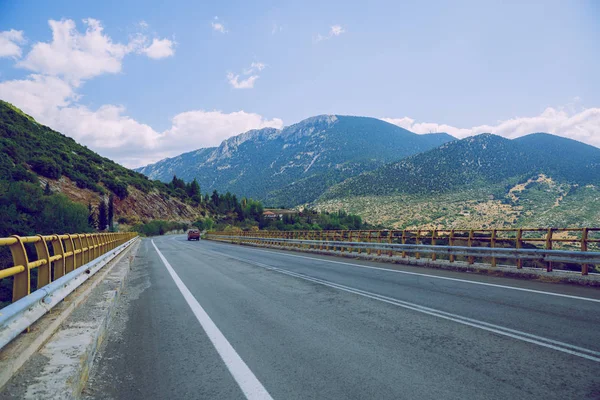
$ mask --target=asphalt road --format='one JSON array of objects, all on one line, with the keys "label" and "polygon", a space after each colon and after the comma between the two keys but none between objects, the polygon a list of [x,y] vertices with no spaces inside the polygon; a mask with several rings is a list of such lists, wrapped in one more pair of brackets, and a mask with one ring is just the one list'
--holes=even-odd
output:
[{"label": "asphalt road", "polygon": [[510,279],[262,249],[206,241],[187,242],[185,236],[167,236],[143,241],[108,334],[83,395],[89,399],[229,399],[260,398],[291,399],[600,399],[600,290]]}]

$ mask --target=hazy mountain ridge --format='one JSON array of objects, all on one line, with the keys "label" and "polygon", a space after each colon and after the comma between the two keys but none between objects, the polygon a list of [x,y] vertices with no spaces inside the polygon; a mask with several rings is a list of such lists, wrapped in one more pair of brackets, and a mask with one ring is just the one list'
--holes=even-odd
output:
[{"label": "hazy mountain ridge", "polygon": [[545,174],[558,181],[584,185],[600,183],[600,149],[569,139],[543,133],[536,133],[512,140],[490,134],[483,134],[444,144],[436,149],[412,156],[349,179],[331,188],[323,195],[323,199],[353,196],[378,195],[388,195],[396,193],[420,194],[433,194],[456,190],[466,187],[474,187],[500,183],[511,178],[517,179],[528,178],[538,174]]},{"label": "hazy mountain ridge", "polygon": [[322,115],[307,119],[279,130],[271,128],[250,131],[223,141],[219,147],[196,150],[136,170],[152,178],[168,182],[175,175],[187,181],[196,178],[205,192],[211,190],[228,191],[267,201],[267,204],[291,206],[314,200],[330,186],[345,179],[376,168],[389,162],[436,147],[455,138],[445,134],[418,135],[397,126],[374,118],[332,115]]}]

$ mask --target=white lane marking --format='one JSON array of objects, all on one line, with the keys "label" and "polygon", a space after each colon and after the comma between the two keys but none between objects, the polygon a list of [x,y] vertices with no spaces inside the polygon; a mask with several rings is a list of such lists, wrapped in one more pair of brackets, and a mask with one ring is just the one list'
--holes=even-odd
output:
[{"label": "white lane marking", "polygon": [[153,245],[166,268],[191,309],[233,377],[247,399],[251,400],[258,399],[272,400],[271,396],[238,354],[212,320],[185,285],[152,240]]},{"label": "white lane marking", "polygon": [[531,289],[521,288],[497,284],[488,283],[456,278],[444,277],[420,273],[390,269],[345,262],[330,260],[320,258],[289,254],[282,252],[276,252],[262,249],[252,248],[255,250],[291,257],[303,258],[315,261],[321,261],[338,264],[347,265],[363,268],[378,270],[396,273],[411,275],[421,276],[438,279],[454,281],[473,284],[500,288],[548,295],[592,302],[600,303],[600,299],[589,298],[585,297],[557,293]]},{"label": "white lane marking", "polygon": [[569,354],[600,363],[600,352],[543,337],[485,322],[408,302],[366,291],[331,282],[271,266],[265,264],[228,255],[224,255],[227,257],[276,272],[309,281],[326,286],[362,296],[422,313],[462,324],[495,333]]}]

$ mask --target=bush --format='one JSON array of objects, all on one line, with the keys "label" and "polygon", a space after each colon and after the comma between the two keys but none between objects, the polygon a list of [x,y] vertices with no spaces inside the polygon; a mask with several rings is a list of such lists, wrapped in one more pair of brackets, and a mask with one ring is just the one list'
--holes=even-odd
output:
[{"label": "bush", "polygon": [[53,160],[47,157],[38,157],[31,160],[30,164],[32,169],[39,174],[45,177],[52,179],[58,179],[61,175],[61,169],[59,165]]},{"label": "bush", "polygon": [[106,187],[110,190],[121,199],[127,198],[128,194],[127,185],[119,181],[109,178],[104,178],[103,181]]}]

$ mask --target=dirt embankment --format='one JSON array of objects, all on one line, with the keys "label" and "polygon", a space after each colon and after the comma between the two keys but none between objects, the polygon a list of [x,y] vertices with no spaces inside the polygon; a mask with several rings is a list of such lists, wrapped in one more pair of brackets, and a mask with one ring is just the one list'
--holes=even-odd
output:
[{"label": "dirt embankment", "polygon": [[[146,221],[156,219],[186,222],[194,221],[201,216],[203,209],[199,207],[194,207],[168,195],[155,190],[148,193],[145,193],[129,185],[128,189],[129,195],[124,199],[120,199],[115,196],[114,206],[115,208],[115,219],[122,217],[127,217],[131,222],[142,221]],[[40,184],[44,187],[48,181],[52,191],[65,194],[70,200],[86,205],[91,204],[96,208],[101,198],[101,195],[88,189],[81,189],[72,181],[68,178],[63,176],[57,180],[50,180],[46,178],[40,177]]]}]

